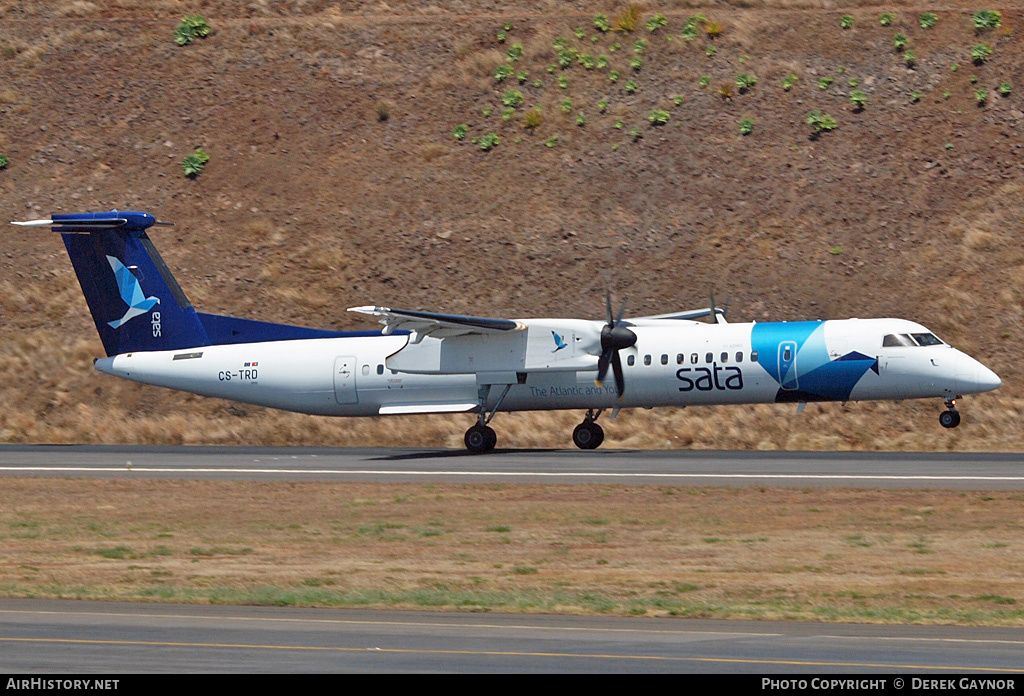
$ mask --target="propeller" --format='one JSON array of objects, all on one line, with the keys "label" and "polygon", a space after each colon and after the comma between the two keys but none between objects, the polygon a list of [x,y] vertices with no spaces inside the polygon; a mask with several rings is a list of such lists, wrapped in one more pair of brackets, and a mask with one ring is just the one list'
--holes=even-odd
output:
[{"label": "propeller", "polygon": [[625,302],[621,307],[617,318],[613,313],[610,293],[606,293],[606,308],[608,321],[601,331],[601,344],[602,352],[599,357],[596,384],[600,387],[607,375],[609,365],[613,369],[617,396],[621,398],[624,393],[624,379],[621,361],[618,351],[635,345],[637,338],[636,334],[624,325],[622,320],[625,310]]}]

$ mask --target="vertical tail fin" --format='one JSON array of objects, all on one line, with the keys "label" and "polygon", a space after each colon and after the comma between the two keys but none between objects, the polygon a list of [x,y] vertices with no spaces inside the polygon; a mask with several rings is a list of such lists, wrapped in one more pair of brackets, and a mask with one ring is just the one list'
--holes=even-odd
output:
[{"label": "vertical tail fin", "polygon": [[173,350],[209,345],[210,341],[203,324],[146,233],[146,229],[158,223],[149,213],[112,211],[103,213],[53,214],[50,219],[16,223],[25,226],[46,226],[61,233],[105,350],[108,356],[137,351]]}]

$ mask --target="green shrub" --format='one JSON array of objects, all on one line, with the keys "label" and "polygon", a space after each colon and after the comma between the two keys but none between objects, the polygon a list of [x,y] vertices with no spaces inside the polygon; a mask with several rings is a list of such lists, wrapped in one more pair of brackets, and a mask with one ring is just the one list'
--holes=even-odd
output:
[{"label": "green shrub", "polygon": [[558,136],[557,135],[549,137],[545,142],[544,145],[549,148],[552,148],[556,146],[558,141]]},{"label": "green shrub", "polygon": [[649,32],[653,33],[667,24],[667,20],[661,13],[657,13],[647,21],[646,26]]},{"label": "green shrub", "polygon": [[577,115],[576,120],[576,124],[579,128],[586,124],[587,120],[584,114],[582,112]]},{"label": "green shrub", "polygon": [[558,84],[561,89],[567,89],[569,86],[569,82],[568,78],[564,75],[559,75],[558,80]]},{"label": "green shrub", "polygon": [[512,89],[505,91],[502,96],[502,102],[505,106],[515,108],[521,105],[524,99],[522,92]]},{"label": "green shrub", "polygon": [[979,106],[983,105],[987,102],[989,94],[987,90],[982,88],[975,91],[974,96]]},{"label": "green shrub", "polygon": [[741,73],[735,79],[735,83],[740,92],[743,93],[751,89],[756,85],[757,79],[753,74]]},{"label": "green shrub", "polygon": [[670,112],[666,110],[659,110],[657,109],[650,112],[648,119],[655,126],[663,125],[669,121],[670,117]]},{"label": "green shrub", "polygon": [[980,43],[973,46],[971,52],[972,60],[977,64],[985,63],[993,53],[992,47],[984,43]]},{"label": "green shrub", "polygon": [[516,62],[523,56],[524,50],[521,44],[516,43],[506,51],[506,62]]},{"label": "green shrub", "polygon": [[1009,81],[1004,81],[999,85],[997,89],[1001,95],[1005,97],[1010,95],[1012,91],[1012,87]]},{"label": "green shrub", "polygon": [[488,151],[500,144],[500,138],[493,132],[481,137],[478,142],[481,150]]},{"label": "green shrub", "polygon": [[827,132],[837,128],[837,123],[835,118],[818,110],[814,110],[807,115],[807,123],[811,125],[817,133]]},{"label": "green shrub", "polygon": [[599,113],[604,113],[607,111],[608,103],[607,99],[603,99],[598,102]]},{"label": "green shrub", "polygon": [[908,68],[913,68],[916,63],[916,55],[911,49],[903,53],[903,58]]},{"label": "green shrub", "polygon": [[497,67],[494,74],[494,79],[499,82],[503,81],[514,74],[513,68],[506,64],[502,64]]},{"label": "green shrub", "polygon": [[177,45],[182,46],[190,44],[197,38],[204,38],[209,35],[211,29],[205,18],[201,15],[186,15],[176,29],[174,39]]},{"label": "green shrub", "polygon": [[710,82],[711,77],[707,75],[703,75],[699,78],[698,83],[700,87],[707,87]]},{"label": "green shrub", "polygon": [[826,90],[830,87],[834,80],[834,78],[830,77],[823,77],[818,80],[818,87],[822,90]]},{"label": "green shrub", "polygon": [[879,19],[880,25],[884,27],[888,27],[894,22],[895,16],[891,13],[886,12],[881,15]]},{"label": "green shrub", "polygon": [[905,34],[901,33],[897,33],[893,39],[893,43],[894,47],[898,50],[903,50],[909,42],[908,38]]},{"label": "green shrub", "polygon": [[754,125],[753,119],[749,118],[744,118],[739,123],[739,133],[742,135],[748,135],[752,132]]},{"label": "green shrub", "polygon": [[468,132],[468,126],[465,124],[458,124],[453,130],[453,138],[458,141],[460,141],[464,139]]},{"label": "green shrub", "polygon": [[640,71],[643,66],[643,59],[638,55],[633,57],[630,61],[630,67],[635,71]]},{"label": "green shrub", "polygon": [[630,135],[634,140],[634,141],[638,140],[643,137],[641,132],[638,127],[634,126],[630,131]]},{"label": "green shrub", "polygon": [[975,13],[972,18],[974,28],[979,32],[996,28],[1001,27],[1001,12],[990,10],[982,10]]},{"label": "green shrub", "polygon": [[635,93],[638,87],[638,83],[633,80],[628,80],[625,86],[626,93]]},{"label": "green shrub", "polygon": [[717,53],[717,48],[713,44],[709,44],[706,48],[705,53],[707,57],[714,57]]},{"label": "green shrub", "polygon": [[915,103],[920,101],[921,95],[920,91],[918,90],[914,90],[911,94],[911,101]]},{"label": "green shrub", "polygon": [[937,20],[937,16],[933,13],[927,12],[920,15],[919,20],[919,24],[922,28],[929,29],[935,26]]},{"label": "green shrub", "polygon": [[182,168],[185,175],[190,178],[195,178],[203,169],[210,158],[208,154],[201,148],[197,148],[194,152],[186,156],[182,162]]},{"label": "green shrub", "polygon": [[614,82],[613,83],[617,81],[619,77],[619,72],[615,70],[613,70],[609,72],[609,78],[610,82]]},{"label": "green shrub", "polygon": [[858,110],[863,110],[867,101],[865,93],[860,90],[856,90],[850,93],[850,100]]},{"label": "green shrub", "polygon": [[5,155],[0,154],[0,170],[5,169],[9,164],[9,157]]},{"label": "green shrub", "polygon": [[854,16],[847,14],[840,17],[840,25],[844,30],[848,29],[852,27],[854,23]]},{"label": "green shrub", "polygon": [[573,102],[571,98],[566,98],[561,102],[560,106],[561,110],[565,113],[570,113],[573,108]]},{"label": "green shrub", "polygon": [[782,81],[782,86],[785,91],[789,92],[794,85],[798,82],[799,78],[794,74],[788,74]]},{"label": "green shrub", "polygon": [[595,16],[593,24],[596,29],[602,32],[606,32],[610,31],[611,27],[610,23],[606,15],[602,14],[599,14]]},{"label": "green shrub", "polygon": [[676,94],[672,98],[673,104],[676,106],[680,106],[684,101],[683,95]]}]

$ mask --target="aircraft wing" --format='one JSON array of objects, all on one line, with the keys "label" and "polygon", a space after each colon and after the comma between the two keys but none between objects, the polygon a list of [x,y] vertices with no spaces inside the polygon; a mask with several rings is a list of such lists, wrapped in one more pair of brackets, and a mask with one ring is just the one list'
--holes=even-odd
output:
[{"label": "aircraft wing", "polygon": [[[653,321],[671,320],[686,321],[692,321],[710,316],[713,311],[709,308],[704,308],[700,309],[690,310],[664,314],[639,317],[626,318],[624,322],[627,326],[631,324],[638,325]],[[715,309],[716,314],[721,315],[725,315],[725,310],[717,307]]]},{"label": "aircraft wing", "polygon": [[521,331],[526,328],[525,324],[509,319],[455,315],[398,309],[376,306],[360,306],[347,310],[377,317],[385,327],[382,333],[389,335],[397,331],[407,331],[414,334],[413,343],[418,343],[423,337],[446,338],[470,334],[483,335],[501,334],[506,332]]}]

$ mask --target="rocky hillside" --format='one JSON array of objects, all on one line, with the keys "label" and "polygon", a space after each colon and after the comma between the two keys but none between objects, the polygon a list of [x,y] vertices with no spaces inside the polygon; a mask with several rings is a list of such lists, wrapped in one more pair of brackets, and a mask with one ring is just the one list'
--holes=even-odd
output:
[{"label": "rocky hillside", "polygon": [[[941,403],[813,405],[798,417],[782,405],[624,414],[608,426],[608,446],[1015,449],[1024,447],[1020,356],[1024,258],[1020,234],[1024,211],[1024,12],[1001,4],[980,29],[971,20],[983,6],[809,2],[647,3],[631,14],[626,4],[513,0],[502,3],[270,1],[44,2],[0,0],[1,38],[0,204],[10,220],[83,210],[140,208],[178,225],[152,235],[195,305],[207,311],[322,327],[371,328],[344,309],[370,303],[481,315],[601,317],[605,287],[613,288],[638,315],[702,306],[712,285],[734,320],[899,316],[919,321],[998,371],[1005,384],[997,393],[964,400],[964,425],[947,433],[936,424]],[[470,417],[340,421],[262,411],[115,381],[90,368],[102,350],[59,237],[9,229],[0,256],[0,441],[178,442],[457,445]],[[497,418],[502,446],[565,446],[578,414]],[[174,34],[184,14],[201,13],[213,31],[179,47]],[[185,177],[181,161],[199,147],[210,156],[199,176]]]}]

